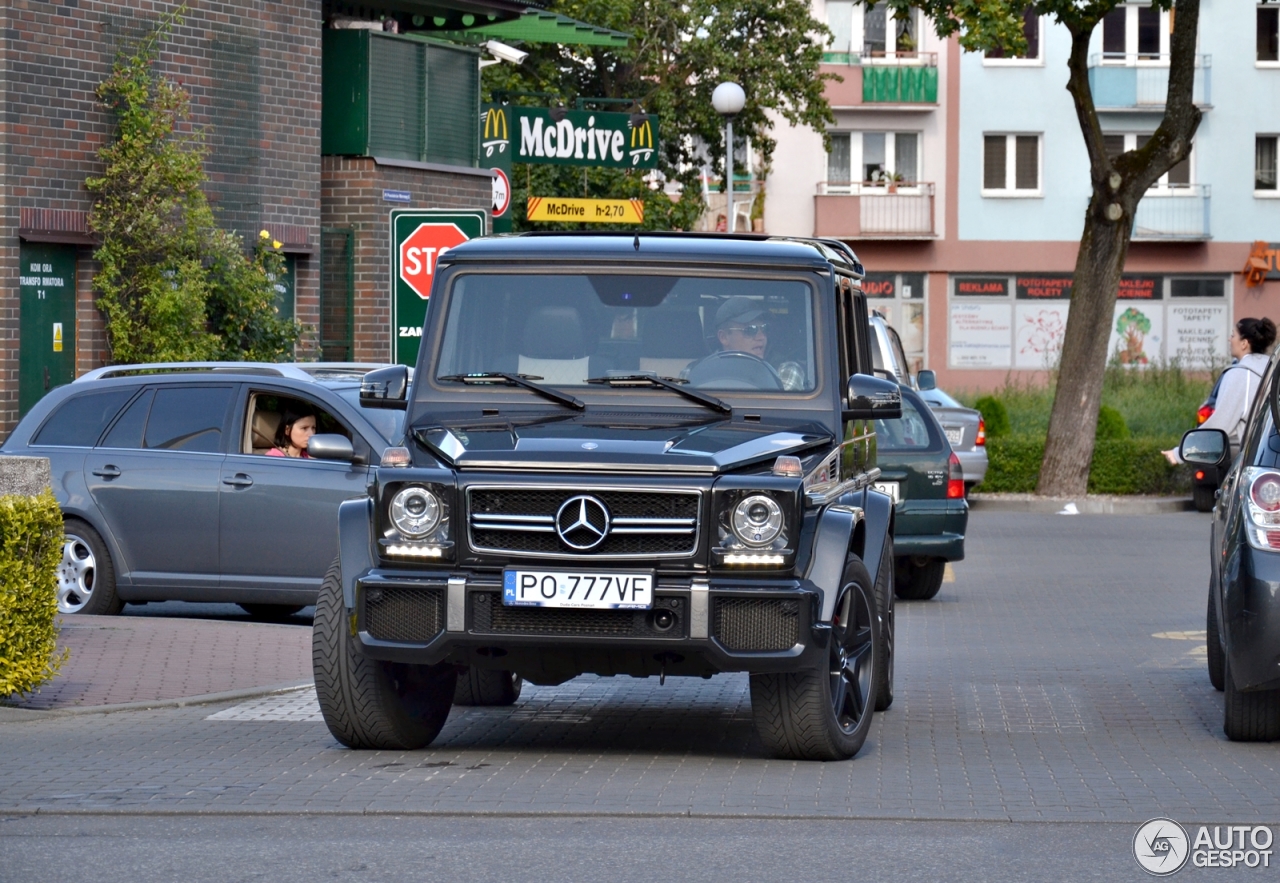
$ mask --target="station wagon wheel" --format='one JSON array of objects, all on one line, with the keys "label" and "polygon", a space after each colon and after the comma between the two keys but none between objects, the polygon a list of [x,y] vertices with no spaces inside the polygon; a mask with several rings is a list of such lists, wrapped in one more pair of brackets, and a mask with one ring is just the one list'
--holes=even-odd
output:
[{"label": "station wagon wheel", "polygon": [[110,556],[100,535],[86,523],[77,519],[66,519],[64,526],[64,539],[61,559],[56,571],[58,611],[63,614],[116,615],[123,607],[123,602],[116,596],[114,570]]},{"label": "station wagon wheel", "polygon": [[884,630],[876,608],[872,581],[862,561],[856,558],[849,559],[831,621],[828,645],[818,664],[807,670],[750,675],[750,686],[753,716],[762,741],[775,756],[800,760],[843,760],[853,757],[865,742],[873,719],[878,668],[881,664]]}]

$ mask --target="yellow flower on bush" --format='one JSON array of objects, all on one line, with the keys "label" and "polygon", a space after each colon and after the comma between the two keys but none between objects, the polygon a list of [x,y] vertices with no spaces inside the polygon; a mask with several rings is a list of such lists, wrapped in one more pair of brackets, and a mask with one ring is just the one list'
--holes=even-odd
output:
[{"label": "yellow flower on bush", "polygon": [[266,229],[262,229],[259,234],[260,238],[265,239],[270,239],[270,233]]}]

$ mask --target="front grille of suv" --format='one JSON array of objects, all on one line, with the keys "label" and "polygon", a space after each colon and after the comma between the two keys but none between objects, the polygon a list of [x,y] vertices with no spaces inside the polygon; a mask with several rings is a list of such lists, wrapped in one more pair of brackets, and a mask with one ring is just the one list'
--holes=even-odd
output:
[{"label": "front grille of suv", "polygon": [[444,589],[373,586],[364,588],[362,593],[364,606],[363,616],[364,628],[373,637],[380,640],[408,643],[428,643],[444,629]]},{"label": "front grille of suv", "polygon": [[732,651],[781,651],[791,649],[798,641],[798,624],[799,604],[796,600],[776,599],[721,598],[715,600],[714,635],[723,646]]},{"label": "front grille of suv", "polygon": [[[693,554],[697,546],[701,495],[696,491],[626,491],[606,489],[542,488],[471,488],[468,492],[468,527],[472,550],[543,557],[567,556],[600,559],[683,557]],[[581,494],[596,497],[608,508],[612,521],[607,537],[595,548],[588,551],[577,551],[562,542],[556,531],[555,517],[564,501]]]}]

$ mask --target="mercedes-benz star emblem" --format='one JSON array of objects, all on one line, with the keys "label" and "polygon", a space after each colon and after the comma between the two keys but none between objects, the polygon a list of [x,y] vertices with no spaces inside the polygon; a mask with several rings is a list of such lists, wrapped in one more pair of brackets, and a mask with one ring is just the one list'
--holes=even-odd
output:
[{"label": "mercedes-benz star emblem", "polygon": [[580,551],[589,551],[602,543],[608,534],[611,519],[609,512],[603,502],[594,496],[580,495],[569,498],[563,503],[556,514],[556,530],[561,540],[570,548]]}]

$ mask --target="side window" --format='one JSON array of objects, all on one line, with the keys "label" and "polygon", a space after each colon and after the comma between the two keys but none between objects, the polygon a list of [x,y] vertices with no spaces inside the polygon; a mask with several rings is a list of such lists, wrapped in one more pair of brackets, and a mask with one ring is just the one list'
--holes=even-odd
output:
[{"label": "side window", "polygon": [[875,428],[878,448],[883,451],[920,451],[935,450],[941,448],[941,438],[931,430],[929,422],[909,397],[904,395],[902,401],[902,418],[893,420],[875,420]]},{"label": "side window", "polygon": [[896,367],[896,372],[902,382],[909,383],[910,379],[907,359],[899,336],[896,330],[889,326],[886,326],[893,351],[893,357],[898,364]]},{"label": "side window", "polygon": [[136,388],[119,388],[76,396],[65,401],[42,426],[30,444],[36,445],[92,447],[104,430],[120,409],[136,391]]},{"label": "side window", "polygon": [[219,452],[221,444],[221,435],[233,387],[182,387],[158,389],[147,422],[144,437],[144,447],[151,449],[178,450],[190,452]]},{"label": "side window", "polygon": [[118,448],[141,448],[143,432],[155,393],[154,389],[147,389],[130,405],[115,423],[101,443],[101,447]]},{"label": "side window", "polygon": [[272,449],[278,449],[285,440],[282,434],[290,421],[308,416],[314,417],[316,434],[339,434],[355,441],[352,431],[340,420],[322,407],[307,399],[283,395],[268,391],[254,391],[250,394],[244,434],[240,449],[241,453],[249,454],[268,455]]}]

